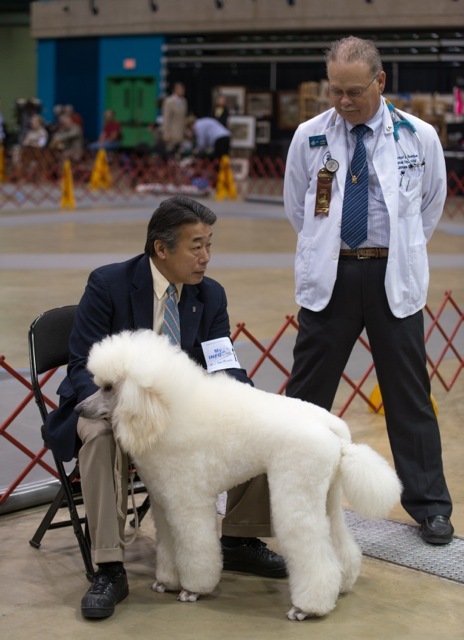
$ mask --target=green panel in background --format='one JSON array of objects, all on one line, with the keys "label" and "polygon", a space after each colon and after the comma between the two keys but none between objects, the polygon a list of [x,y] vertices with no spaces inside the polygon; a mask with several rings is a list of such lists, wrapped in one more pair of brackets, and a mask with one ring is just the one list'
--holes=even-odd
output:
[{"label": "green panel in background", "polygon": [[106,81],[106,108],[114,110],[117,120],[121,123],[123,135],[122,146],[131,147],[141,144],[152,144],[152,135],[147,126],[155,121],[156,111],[155,105],[156,101],[156,85],[154,76],[133,77],[123,76],[121,77],[108,77]]}]

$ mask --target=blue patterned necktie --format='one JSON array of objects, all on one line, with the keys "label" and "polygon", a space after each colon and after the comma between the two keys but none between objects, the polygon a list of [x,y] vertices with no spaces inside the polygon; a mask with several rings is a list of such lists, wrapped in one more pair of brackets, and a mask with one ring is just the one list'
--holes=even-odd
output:
[{"label": "blue patterned necktie", "polygon": [[352,249],[359,247],[367,239],[368,217],[368,174],[367,157],[363,137],[370,129],[367,125],[361,124],[352,128],[351,132],[357,136],[357,141],[354,153],[347,173],[342,213],[341,239]]},{"label": "blue patterned necktie", "polygon": [[180,338],[180,323],[178,307],[176,295],[176,285],[170,284],[166,290],[167,296],[165,306],[163,328],[163,333],[168,336],[169,339],[172,344],[180,346],[181,341]]}]

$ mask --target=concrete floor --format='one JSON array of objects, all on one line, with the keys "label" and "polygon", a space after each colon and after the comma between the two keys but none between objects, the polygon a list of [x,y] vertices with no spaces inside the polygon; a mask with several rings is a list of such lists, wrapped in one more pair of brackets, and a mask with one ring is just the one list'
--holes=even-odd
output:
[{"label": "concrete floor", "polygon": [[[284,614],[289,607],[287,580],[271,580],[225,572],[214,594],[195,603],[177,603],[173,594],[157,594],[149,589],[154,575],[153,530],[149,516],[143,523],[139,536],[126,553],[131,594],[110,619],[92,622],[82,620],[79,609],[80,599],[88,585],[83,573],[81,559],[70,528],[47,532],[40,550],[32,549],[28,543],[46,508],[37,507],[0,516],[2,577],[0,588],[0,637],[6,640],[71,638],[81,640],[95,634],[101,640],[131,637],[176,640],[202,638],[270,640],[283,638],[400,640],[439,636],[445,640],[464,639],[464,585],[376,559],[364,558],[361,574],[351,593],[340,598],[335,610],[327,618],[296,623],[287,621]],[[128,257],[143,250],[147,220],[159,200],[154,199],[152,206],[118,209],[103,208],[73,212],[0,212],[0,284],[2,295],[0,310],[0,352],[15,369],[28,369],[26,332],[33,318],[48,308],[78,302],[91,267]],[[272,338],[282,326],[286,314],[296,313],[293,285],[294,234],[279,204],[205,201],[218,213],[209,275],[219,280],[227,289],[232,327],[242,320],[261,341]],[[462,425],[464,420],[464,388],[462,375],[449,393],[435,380],[432,390],[438,405],[447,479],[455,504],[453,520],[457,535],[464,536],[464,486]],[[447,289],[462,310],[464,306],[464,215],[457,220],[443,220],[429,245],[432,269],[428,305],[436,312]],[[382,417],[368,413],[362,403],[354,402],[345,416],[356,442],[367,442],[391,460]],[[448,359],[442,368],[448,379],[457,368],[457,359]],[[412,522],[399,506],[392,511],[391,518],[406,523]],[[0,438],[0,457],[6,449],[5,439]],[[343,388],[338,403],[343,402]],[[459,352],[464,350],[460,339]]]}]

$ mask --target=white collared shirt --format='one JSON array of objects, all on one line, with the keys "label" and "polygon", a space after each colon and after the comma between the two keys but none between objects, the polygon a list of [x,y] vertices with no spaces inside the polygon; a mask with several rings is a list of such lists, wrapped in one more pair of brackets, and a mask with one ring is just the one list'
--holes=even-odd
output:
[{"label": "white collared shirt", "polygon": [[[153,280],[154,300],[153,323],[153,329],[156,334],[161,335],[163,328],[165,305],[167,296],[166,291],[168,287],[171,283],[165,278],[155,266],[152,259],[150,259],[150,267]],[[182,291],[183,284],[174,283],[177,291],[176,293],[177,301],[179,301]]]},{"label": "white collared shirt", "polygon": [[[373,159],[373,155],[378,143],[379,138],[383,130],[382,126],[383,120],[383,105],[381,104],[375,116],[365,124],[370,127],[371,131],[367,132],[363,138],[366,150],[367,158],[367,165],[369,173],[368,190],[368,232],[367,239],[360,247],[389,247],[389,242],[390,232],[388,211],[386,205],[379,180],[374,170]],[[348,157],[350,161],[353,155],[356,144],[356,136],[351,134],[352,127],[354,126],[345,121]],[[350,248],[342,240],[341,248]]]}]

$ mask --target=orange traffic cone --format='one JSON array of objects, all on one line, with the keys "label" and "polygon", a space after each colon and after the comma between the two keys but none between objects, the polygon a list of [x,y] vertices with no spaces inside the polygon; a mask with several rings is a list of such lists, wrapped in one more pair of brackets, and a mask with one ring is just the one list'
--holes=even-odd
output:
[{"label": "orange traffic cone", "polygon": [[104,149],[100,149],[97,154],[90,178],[90,189],[108,188],[112,185],[110,170],[106,152]]},{"label": "orange traffic cone", "polygon": [[67,208],[74,209],[76,208],[75,202],[72,171],[70,159],[64,161],[63,169],[62,186],[61,209]]},{"label": "orange traffic cone", "polygon": [[[377,384],[371,393],[369,398],[371,402],[375,407],[375,409],[369,405],[369,411],[377,413],[381,415],[385,414],[384,408],[382,403],[382,399],[379,385]],[[431,400],[434,411],[436,416],[438,415],[438,406],[432,394],[431,396]]]},{"label": "orange traffic cone", "polygon": [[237,191],[230,162],[229,156],[225,155],[221,157],[216,186],[216,200],[221,200],[225,197],[232,199],[237,199]]}]

